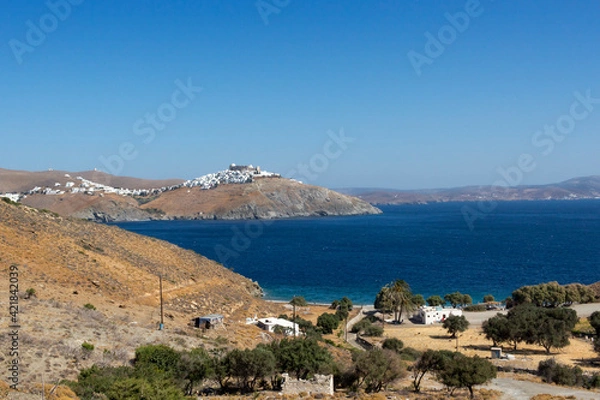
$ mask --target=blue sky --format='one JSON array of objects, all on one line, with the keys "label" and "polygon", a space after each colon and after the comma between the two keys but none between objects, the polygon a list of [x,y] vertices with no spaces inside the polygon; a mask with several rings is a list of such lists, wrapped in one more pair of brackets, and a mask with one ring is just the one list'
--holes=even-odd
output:
[{"label": "blue sky", "polygon": [[[191,178],[226,168],[231,163],[250,163],[312,183],[330,187],[383,187],[409,189],[493,184],[501,178],[512,183],[543,184],[580,176],[599,174],[600,122],[600,8],[596,1],[390,1],[307,1],[289,0],[218,1],[6,0],[0,18],[0,95],[1,168],[28,170],[58,169],[76,171],[96,168],[123,175],[150,178]],[[518,165],[523,154],[529,160]]]}]

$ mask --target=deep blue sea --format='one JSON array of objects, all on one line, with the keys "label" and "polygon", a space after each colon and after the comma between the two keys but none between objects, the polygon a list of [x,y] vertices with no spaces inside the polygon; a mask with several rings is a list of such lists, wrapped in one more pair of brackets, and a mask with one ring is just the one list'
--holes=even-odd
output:
[{"label": "deep blue sea", "polygon": [[600,201],[572,201],[503,202],[484,219],[476,221],[472,231],[466,224],[460,209],[467,203],[389,206],[383,207],[384,215],[368,216],[317,218],[268,221],[155,221],[116,224],[124,229],[169,241],[223,263],[229,268],[258,282],[265,291],[268,299],[288,300],[295,295],[303,296],[310,302],[327,303],[347,295],[355,304],[372,304],[381,286],[396,279],[404,279],[409,283],[414,293],[443,295],[455,291],[470,294],[476,302],[489,293],[502,300],[520,286],[558,280],[562,284],[576,282],[589,284],[600,280]]}]

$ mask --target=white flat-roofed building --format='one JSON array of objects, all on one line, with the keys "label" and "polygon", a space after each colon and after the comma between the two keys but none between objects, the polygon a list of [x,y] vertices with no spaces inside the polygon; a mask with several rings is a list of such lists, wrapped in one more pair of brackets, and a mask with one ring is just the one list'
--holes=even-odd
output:
[{"label": "white flat-roofed building", "polygon": [[462,310],[458,309],[450,308],[446,308],[439,306],[435,307],[427,306],[423,306],[415,312],[415,317],[420,320],[420,322],[427,325],[430,324],[442,322],[450,316],[462,316]]},{"label": "white flat-roofed building", "polygon": [[285,319],[277,318],[261,318],[263,319],[258,319],[257,324],[258,327],[269,332],[275,332],[278,326],[281,327],[284,332],[286,336],[296,336],[300,335],[299,327],[297,323],[294,323]]}]

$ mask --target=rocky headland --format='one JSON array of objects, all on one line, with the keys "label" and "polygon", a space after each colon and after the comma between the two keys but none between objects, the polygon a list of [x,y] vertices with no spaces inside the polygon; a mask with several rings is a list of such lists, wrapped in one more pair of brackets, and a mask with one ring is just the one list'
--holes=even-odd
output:
[{"label": "rocky headland", "polygon": [[379,214],[380,210],[365,201],[321,187],[304,184],[295,180],[283,178],[279,174],[262,171],[259,167],[230,165],[229,169],[190,180],[173,180],[154,181],[117,177],[96,171],[80,173],[69,173],[62,171],[31,172],[0,170],[0,194],[13,200],[35,208],[44,209],[63,215],[101,222],[189,219],[271,219],[304,217]]}]

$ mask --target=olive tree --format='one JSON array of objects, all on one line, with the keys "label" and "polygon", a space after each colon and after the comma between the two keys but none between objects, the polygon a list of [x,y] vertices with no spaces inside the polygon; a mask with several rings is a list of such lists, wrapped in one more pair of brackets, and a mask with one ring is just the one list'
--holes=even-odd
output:
[{"label": "olive tree", "polygon": [[483,384],[496,377],[497,373],[497,369],[493,364],[486,360],[477,356],[472,357],[468,357],[459,353],[455,353],[452,357],[444,362],[442,369],[438,375],[438,379],[445,385],[452,389],[451,393],[458,388],[467,388],[471,399],[474,398],[473,386]]},{"label": "olive tree", "polygon": [[463,315],[459,316],[451,315],[445,319],[443,323],[443,327],[450,333],[452,338],[456,337],[457,333],[463,332],[467,330],[469,325],[468,321]]},{"label": "olive tree", "polygon": [[443,306],[446,302],[441,296],[437,295],[431,295],[433,296],[429,296],[426,300],[427,304],[432,307],[441,306]]},{"label": "olive tree", "polygon": [[356,375],[358,378],[358,383],[359,387],[363,386],[366,392],[378,392],[385,388],[388,384],[405,375],[406,371],[398,354],[391,350],[374,348],[365,352],[355,353],[354,362]]}]

